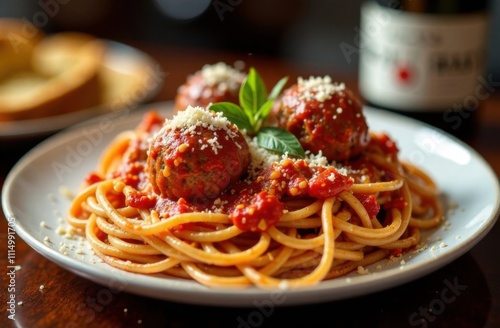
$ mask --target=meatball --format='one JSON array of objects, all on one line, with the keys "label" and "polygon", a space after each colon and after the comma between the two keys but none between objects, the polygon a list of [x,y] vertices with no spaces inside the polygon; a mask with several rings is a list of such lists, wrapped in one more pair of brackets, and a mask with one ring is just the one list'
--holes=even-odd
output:
[{"label": "meatball", "polygon": [[298,138],[304,149],[316,154],[320,152],[330,161],[341,161],[346,160],[358,154],[365,148],[369,141],[369,134],[368,127],[362,112],[362,106],[351,91],[345,88],[344,84],[333,84],[330,77],[312,77],[306,80],[299,78],[297,83],[285,90],[277,105],[277,109],[275,113],[275,124],[289,131]]},{"label": "meatball", "polygon": [[171,120],[167,120],[162,128],[154,137],[149,147],[147,162],[148,175],[154,191],[162,197],[176,200],[180,198],[193,201],[214,198],[238,180],[245,173],[250,162],[250,151],[245,139],[238,129],[222,116],[209,111],[201,107],[189,107],[185,110],[180,112]]},{"label": "meatball", "polygon": [[213,65],[206,65],[200,70],[188,78],[185,84],[179,87],[175,101],[175,111],[184,110],[188,105],[206,107],[212,103],[225,101],[235,103],[239,103],[239,90],[246,75],[242,72],[221,62]]}]

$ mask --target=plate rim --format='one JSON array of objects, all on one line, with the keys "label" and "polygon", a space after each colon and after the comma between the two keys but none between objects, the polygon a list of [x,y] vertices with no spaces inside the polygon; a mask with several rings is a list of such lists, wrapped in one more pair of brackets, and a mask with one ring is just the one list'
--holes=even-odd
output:
[{"label": "plate rim", "polygon": [[[354,277],[357,288],[346,295],[342,291],[351,288],[351,284],[340,285],[341,278],[325,281],[311,288],[282,290],[264,290],[254,287],[242,289],[237,288],[231,289],[206,287],[194,282],[169,278],[168,293],[161,295],[154,291],[156,284],[148,285],[148,281],[156,281],[156,277],[131,273],[110,267],[102,270],[97,267],[64,255],[52,248],[47,246],[40,240],[31,235],[17,219],[15,212],[11,207],[9,197],[17,176],[47,150],[55,150],[62,145],[78,138],[78,132],[102,119],[102,117],[97,117],[62,131],[46,139],[25,154],[14,166],[6,177],[2,190],[2,206],[6,219],[14,217],[16,221],[16,233],[32,248],[46,258],[72,273],[103,285],[115,274],[132,281],[123,291],[148,297],[182,303],[234,307],[252,306],[253,302],[268,300],[271,293],[280,292],[289,297],[285,306],[293,305],[308,304],[345,299],[380,291],[398,286],[428,274],[444,266],[469,251],[487,235],[498,219],[500,207],[500,183],[489,163],[474,149],[454,136],[419,121],[372,107],[366,107],[367,111],[380,116],[391,117],[419,127],[426,126],[443,134],[455,143],[464,148],[481,164],[485,174],[495,178],[491,185],[495,190],[496,200],[491,212],[483,225],[474,231],[469,238],[462,241],[461,247],[457,247],[452,251],[441,253],[435,258],[429,257],[416,263],[408,263],[404,275],[398,274],[397,268],[391,268],[368,275],[359,275]],[[132,113],[125,122],[139,117],[148,110],[172,105],[171,100],[142,106]],[[316,295],[313,301],[309,296]],[[334,295],[331,291],[340,291]],[[200,297],[205,295],[214,297]]]}]

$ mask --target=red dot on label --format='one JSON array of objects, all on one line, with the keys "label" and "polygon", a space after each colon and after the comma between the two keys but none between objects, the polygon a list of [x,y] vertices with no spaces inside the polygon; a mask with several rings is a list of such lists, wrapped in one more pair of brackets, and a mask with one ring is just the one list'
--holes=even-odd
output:
[{"label": "red dot on label", "polygon": [[397,81],[400,85],[408,85],[413,83],[415,79],[415,73],[411,66],[405,63],[405,64],[399,63],[401,64],[396,65],[395,70],[395,77]]},{"label": "red dot on label", "polygon": [[399,79],[403,82],[409,82],[411,76],[409,70],[406,68],[399,68],[398,71],[398,75]]}]

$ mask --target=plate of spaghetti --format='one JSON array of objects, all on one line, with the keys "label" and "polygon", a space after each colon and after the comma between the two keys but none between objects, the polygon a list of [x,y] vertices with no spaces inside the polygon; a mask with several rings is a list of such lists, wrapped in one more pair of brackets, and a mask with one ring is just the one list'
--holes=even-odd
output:
[{"label": "plate of spaghetti", "polygon": [[[114,289],[171,301],[204,305],[253,306],[266,301],[278,305],[293,305],[337,300],[379,291],[408,282],[438,269],[468,251],[486,235],[496,221],[499,205],[498,179],[485,161],[471,148],[441,131],[405,117],[361,105],[342,83],[333,83],[328,76],[298,80],[282,92],[278,88],[265,97],[255,94],[247,99],[264,99],[253,106],[256,113],[266,113],[257,125],[231,110],[251,111],[242,96],[241,103],[219,102],[178,107],[172,102],[153,104],[139,110],[118,112],[94,120],[51,137],[31,151],[12,169],[5,183],[2,201],[7,220],[15,222],[17,233],[34,249],[59,265],[77,274]],[[246,78],[261,83],[255,71]],[[479,191],[476,181],[483,181]]]}]

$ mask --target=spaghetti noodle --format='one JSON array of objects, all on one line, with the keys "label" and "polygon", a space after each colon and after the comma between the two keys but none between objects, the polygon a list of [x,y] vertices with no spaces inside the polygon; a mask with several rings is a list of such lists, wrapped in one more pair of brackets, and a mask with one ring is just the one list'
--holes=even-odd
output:
[{"label": "spaghetti noodle", "polygon": [[[335,278],[392,256],[397,256],[415,247],[420,242],[420,230],[438,227],[443,216],[436,185],[426,173],[411,165],[399,160],[397,147],[387,135],[370,132],[368,143],[356,157],[337,162],[326,160],[322,155],[308,152],[305,159],[274,155],[258,148],[252,139],[241,134],[249,149],[243,147],[238,136],[233,138],[230,130],[198,119],[210,111],[200,108],[188,108],[185,113],[179,112],[176,117],[184,115],[184,127],[177,118],[165,119],[155,112],[148,113],[136,129],[120,133],[105,150],[95,171],[87,177],[84,187],[73,200],[69,211],[68,222],[84,234],[96,254],[110,265],[127,271],[145,274],[162,274],[172,277],[195,280],[206,286],[257,286],[263,288],[289,288],[313,285],[323,280]],[[218,142],[201,145],[192,153],[198,161],[203,151],[214,153],[211,172],[225,169],[214,164],[215,158],[222,157],[222,162],[232,162],[231,173],[245,168],[237,178],[205,173],[209,183],[218,187],[207,197],[184,193],[185,197],[174,196],[183,188],[209,188],[196,180],[182,179],[172,173],[181,161],[178,156],[172,167],[163,158],[169,154],[164,148],[174,149],[180,157],[187,149],[211,139],[202,135],[202,131],[218,132]],[[189,139],[169,139],[166,133],[188,131],[197,138]],[[226,143],[239,144],[233,155],[224,154]],[[251,163],[239,159],[238,166],[233,162],[247,152]],[[192,162],[189,171],[207,164]],[[164,190],[160,183],[167,183],[172,190]],[[221,115],[210,114],[217,120]],[[185,161],[194,157],[181,157]],[[225,186],[218,180],[226,180]]]}]

